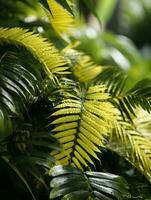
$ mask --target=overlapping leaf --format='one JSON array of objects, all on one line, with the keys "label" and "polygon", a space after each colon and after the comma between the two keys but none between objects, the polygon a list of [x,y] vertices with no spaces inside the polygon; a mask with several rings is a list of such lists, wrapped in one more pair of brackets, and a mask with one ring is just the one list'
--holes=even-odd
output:
[{"label": "overlapping leaf", "polygon": [[37,77],[34,73],[31,73],[29,69],[28,71],[26,68],[29,63],[21,62],[17,56],[11,53],[6,53],[8,54],[3,55],[1,59],[0,68],[0,109],[1,115],[0,119],[1,123],[0,122],[1,126],[0,132],[4,137],[8,136],[11,131],[12,133],[12,127],[11,123],[10,116],[13,116],[21,118],[23,113],[25,109],[25,105],[30,102],[34,100],[39,94],[40,88]]},{"label": "overlapping leaf", "polygon": [[72,70],[73,74],[78,81],[83,82],[89,82],[93,80],[95,78],[102,72],[103,68],[103,67],[94,63],[90,56],[87,55],[81,52],[79,52],[74,49],[70,48],[70,44],[69,47],[65,48],[63,51],[63,53],[67,61],[72,68]]},{"label": "overlapping leaf", "polygon": [[114,126],[116,118],[116,110],[108,100],[109,98],[109,94],[104,92],[106,88],[102,85],[97,85],[95,86],[91,86],[86,89],[84,87],[83,91],[76,90],[77,97],[69,99],[64,99],[60,104],[56,106],[57,111],[52,114],[52,116],[58,117],[51,123],[57,126],[53,130],[55,137],[59,140],[62,145],[63,150],[60,152],[55,151],[51,154],[55,156],[55,157],[61,164],[68,165],[70,164],[83,170],[83,166],[88,168],[88,163],[94,164],[91,158],[91,156],[98,159],[96,152],[100,152],[99,147],[104,146],[105,139]]},{"label": "overlapping leaf", "polygon": [[[68,10],[64,9],[64,7],[62,6],[62,2],[61,4],[54,0],[47,0],[47,3],[51,12],[50,13],[47,9],[46,11],[47,15],[52,26],[55,31],[60,34],[63,33],[69,33],[75,26],[75,21],[73,16],[69,11],[70,6],[66,3],[65,5],[66,0],[63,4],[65,6],[68,8],[68,9]],[[68,5],[68,7],[66,6]],[[71,9],[70,10],[71,12]]]},{"label": "overlapping leaf", "polygon": [[130,116],[136,116],[135,112],[136,108],[141,108],[149,112],[151,111],[151,91],[150,93],[151,85],[151,80],[147,79],[145,80],[143,80],[137,83],[132,89],[128,91],[124,94],[120,96],[115,97],[114,100],[115,105],[118,107],[122,114],[124,118],[129,118],[127,119],[132,120],[132,117]]},{"label": "overlapping leaf", "polygon": [[[151,151],[150,146],[151,146],[149,138],[145,137],[145,133],[141,132],[143,129],[139,128],[136,117],[138,113],[138,108],[144,109],[145,111],[150,112],[151,108],[151,98],[150,100],[151,95],[150,91],[151,85],[151,80],[147,79],[139,82],[135,84],[133,88],[127,91],[124,89],[126,81],[127,76],[121,69],[111,67],[107,67],[103,72],[99,74],[94,81],[96,83],[104,83],[107,87],[112,96],[112,103],[118,108],[120,112],[122,117],[118,120],[118,124],[116,125],[116,139],[115,146],[113,146],[112,150],[116,149],[120,154],[126,158],[137,168],[151,181],[151,170],[150,165],[151,159],[150,161]],[[112,78],[110,80],[109,77],[111,74]],[[142,120],[142,126],[144,123]],[[115,135],[113,135],[113,139],[114,137]]]},{"label": "overlapping leaf", "polygon": [[88,82],[92,80],[102,71],[102,67],[96,64],[94,64],[94,63],[89,56],[85,55],[84,55],[79,58],[79,62],[77,62],[77,63],[73,68],[73,73],[76,78],[81,82]]},{"label": "overlapping leaf", "polygon": [[48,133],[44,132],[33,132],[33,130],[28,131],[30,130],[29,126],[28,129],[24,127],[24,130],[22,126],[22,129],[15,132],[14,135],[9,138],[9,140],[6,140],[5,143],[7,146],[7,152],[1,152],[0,150],[1,155],[3,154],[2,158],[17,175],[22,182],[23,182],[30,193],[32,195],[33,199],[37,199],[34,196],[34,191],[30,188],[31,184],[26,176],[30,174],[37,181],[45,187],[46,187],[46,184],[43,176],[45,171],[49,169],[54,164],[55,160],[54,158],[49,155],[50,150],[54,150],[55,149],[59,150],[60,149],[59,145],[57,141],[53,136]]},{"label": "overlapping leaf", "polygon": [[[125,158],[133,165],[141,171],[146,177],[150,182],[151,180],[151,141],[144,137],[140,130],[137,130],[133,124],[132,126],[129,122],[119,121],[118,122],[116,127],[116,131],[113,134],[113,146],[109,147],[114,151],[115,151]],[[115,142],[116,140],[116,144]]]},{"label": "overlapping leaf", "polygon": [[[145,79],[135,84],[130,90],[126,91],[125,90],[124,86],[125,87],[127,76],[125,72],[119,68],[113,67],[107,67],[98,75],[94,81],[97,85],[97,83],[102,83],[106,85],[108,90],[111,94],[113,98],[112,97],[112,101],[114,104],[120,111],[124,119],[127,119],[132,120],[132,116],[136,116],[135,113],[136,108],[142,108],[150,113],[151,109],[151,80],[149,79]],[[107,77],[112,76],[111,80]]]},{"label": "overlapping leaf", "polygon": [[142,109],[138,109],[136,113],[137,113],[137,117],[133,119],[133,122],[136,128],[142,136],[146,138],[150,141],[151,141],[151,114],[146,111]]},{"label": "overlapping leaf", "polygon": [[[20,169],[24,171],[24,172],[27,171],[38,178],[42,178],[42,174],[38,170],[37,166],[41,166],[45,168],[49,169],[51,165],[55,162],[55,159],[47,153],[53,150],[58,150],[59,152],[60,148],[59,144],[57,141],[51,134],[46,132],[47,131],[41,132],[39,131],[35,132],[29,128],[25,127],[27,128],[25,128],[21,130],[17,130],[14,134],[13,139],[13,143],[11,144],[10,145],[8,140],[8,145],[10,149],[10,151],[16,151],[15,158],[11,158],[11,162],[13,162],[17,165],[18,165]],[[25,164],[26,165],[26,169],[24,169]]]},{"label": "overlapping leaf", "polygon": [[[71,9],[67,1],[68,0],[56,0],[55,1],[59,3],[57,4],[60,4],[63,8],[67,10],[72,14],[73,14]],[[50,9],[47,1],[48,0],[39,0],[39,1],[42,5],[43,7],[44,5],[44,9],[45,8],[49,11],[51,12],[51,7]]]},{"label": "overlapping leaf", "polygon": [[[112,97],[115,97],[121,95],[125,86],[125,81],[126,83],[127,76],[126,72],[124,72],[121,68],[109,66],[109,68],[107,65],[105,68],[104,66],[100,74],[97,75],[99,76],[96,76],[94,80],[93,80],[95,84],[97,84],[101,83],[105,84],[109,93],[111,93]],[[110,77],[112,78],[109,78]]]},{"label": "overlapping leaf", "polygon": [[55,74],[66,73],[66,71],[68,67],[63,65],[67,64],[66,63],[62,56],[59,53],[52,43],[50,43],[43,38],[39,35],[24,29],[20,28],[14,28],[8,29],[0,28],[0,42],[1,46],[3,43],[9,44],[13,44],[17,46],[19,45],[23,46],[28,50],[39,60],[41,64],[43,64],[46,71],[51,79],[55,80],[56,79]]},{"label": "overlapping leaf", "polygon": [[87,200],[91,197],[94,199],[102,200],[100,199],[106,200],[117,199],[122,200],[124,196],[128,195],[128,188],[127,184],[124,179],[119,176],[107,173],[93,172],[88,172],[82,173],[76,169],[75,168],[59,166],[56,166],[50,170],[50,174],[53,178],[50,184],[50,187],[53,188],[50,193],[49,199],[53,199],[58,197],[63,200],[67,199],[76,200],[74,199],[83,200]]}]

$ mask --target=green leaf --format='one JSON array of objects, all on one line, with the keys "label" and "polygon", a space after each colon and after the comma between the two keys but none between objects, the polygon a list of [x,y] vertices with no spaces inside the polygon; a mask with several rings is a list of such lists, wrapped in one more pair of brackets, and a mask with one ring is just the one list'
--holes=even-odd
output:
[{"label": "green leaf", "polygon": [[[127,91],[126,88],[127,74],[121,69],[117,67],[104,67],[104,70],[95,78],[94,83],[97,84],[102,83],[106,85],[107,86],[107,90],[112,96],[111,101],[114,105],[114,106],[118,108],[121,113],[121,114],[125,120],[129,119],[132,123],[132,118],[137,116],[136,115],[136,108],[141,108],[149,112],[151,112],[151,79],[145,79],[140,81],[134,85],[131,89]],[[110,80],[109,77],[112,76]]]},{"label": "green leaf", "polygon": [[5,139],[10,135],[11,135],[13,131],[12,124],[12,123],[9,117],[7,111],[2,107],[4,106],[0,106],[0,141],[4,140]]},{"label": "green leaf", "polygon": [[20,49],[24,48],[33,55],[34,58],[41,63],[48,75],[56,84],[57,78],[55,75],[63,71],[65,74],[64,69],[65,71],[64,66],[66,62],[63,57],[54,46],[53,44],[47,41],[39,35],[35,33],[29,31],[25,29],[18,28],[14,28],[8,29],[0,28],[0,45],[3,46],[10,44]]},{"label": "green leaf", "polygon": [[68,3],[67,4],[67,0],[54,0],[57,2],[61,5],[72,14],[73,14],[73,12]]},{"label": "green leaf", "polygon": [[88,199],[89,195],[89,192],[81,189],[80,191],[75,191],[68,194],[63,197],[62,200],[70,200],[68,199],[73,200],[78,200],[76,199],[81,200]]},{"label": "green leaf", "polygon": [[54,151],[50,154],[55,157],[61,164],[67,165],[70,163],[80,169],[83,170],[84,167],[89,167],[88,163],[89,164],[94,165],[92,158],[99,159],[96,153],[101,151],[99,147],[103,147],[105,139],[108,135],[108,134],[112,129],[114,125],[116,118],[114,114],[115,110],[113,106],[110,102],[110,98],[109,94],[105,92],[106,88],[105,86],[100,84],[100,85],[91,86],[87,88],[82,87],[75,89],[76,93],[74,96],[74,90],[69,94],[75,98],[64,98],[56,107],[56,111],[51,116],[58,116],[57,120],[55,120],[51,123],[57,126],[51,131],[54,132],[54,136],[58,139],[62,146],[62,151],[60,152]]},{"label": "green leaf", "polygon": [[71,167],[66,167],[59,165],[58,166],[54,166],[56,167],[50,169],[49,174],[50,176],[54,177],[66,174],[80,174],[82,173],[75,168]]},{"label": "green leaf", "polygon": [[[65,9],[72,14],[73,14],[73,12],[66,0],[54,0],[58,3]],[[53,15],[53,13],[51,11],[51,7],[49,7],[48,0],[39,0],[40,4],[45,8]]]},{"label": "green leaf", "polygon": [[[151,142],[149,138],[145,136],[144,131],[145,133],[145,129],[141,129],[137,121],[137,118],[134,118],[132,122],[132,123],[121,120],[118,121],[117,126],[113,135],[113,137],[109,145],[109,147],[111,150],[116,152],[121,156],[125,158],[134,166],[142,172],[151,183],[151,173],[150,175],[151,167],[151,159],[150,161],[151,153]],[[141,112],[141,119],[142,121],[143,112]],[[147,134],[151,132],[147,130]],[[145,121],[146,120],[143,120],[143,126]]]},{"label": "green leaf", "polygon": [[68,199],[73,200],[79,199],[84,200],[86,200],[91,197],[94,198],[107,200],[116,199],[122,200],[124,196],[128,195],[128,186],[124,179],[122,177],[115,175],[106,173],[94,172],[77,173],[77,169],[69,167],[55,166],[50,170],[54,172],[49,174],[53,174],[53,178],[54,177],[50,183],[50,187],[53,188],[50,193],[49,199],[56,199],[54,198],[59,197],[64,200]]},{"label": "green leaf", "polygon": [[47,1],[48,0],[39,0],[40,4],[52,14],[51,11],[51,9],[50,9],[48,4]]},{"label": "green leaf", "polygon": [[10,114],[17,117],[22,118],[22,113],[23,113],[25,109],[25,105],[30,99],[30,101],[36,98],[37,94],[39,90],[38,81],[36,77],[29,71],[25,69],[23,61],[21,64],[18,64],[19,58],[14,56],[10,52],[5,55],[1,61],[0,66],[0,96],[1,114],[0,118],[1,122],[1,135],[5,133],[6,138],[12,131],[12,124],[11,120],[9,116]]},{"label": "green leaf", "polygon": [[96,9],[95,4],[93,0],[83,0],[84,3],[87,7],[96,17],[100,23],[101,23],[100,19],[96,11]]},{"label": "green leaf", "polygon": [[101,19],[103,23],[107,23],[110,18],[112,15],[117,2],[117,0],[111,0],[113,1],[107,0],[102,0],[98,2],[98,7],[97,11],[100,19]]}]

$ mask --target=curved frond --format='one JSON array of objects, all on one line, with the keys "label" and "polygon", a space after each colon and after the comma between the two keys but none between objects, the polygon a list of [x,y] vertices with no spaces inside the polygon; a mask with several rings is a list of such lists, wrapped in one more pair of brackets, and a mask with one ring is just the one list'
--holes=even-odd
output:
[{"label": "curved frond", "polygon": [[23,46],[33,54],[40,62],[40,63],[44,65],[46,71],[51,79],[55,80],[56,76],[53,74],[66,73],[65,71],[67,68],[68,67],[63,67],[66,63],[62,56],[59,53],[52,43],[50,43],[43,38],[38,34],[33,33],[35,32],[30,32],[27,30],[20,28],[10,28],[12,29],[4,28],[0,28],[0,44],[3,45],[3,43],[13,44],[19,46],[17,45],[21,45]]},{"label": "curved frond", "polygon": [[[111,92],[112,98],[112,102],[115,107],[120,111],[122,118],[119,119],[116,126],[116,130],[113,134],[113,141],[116,141],[117,145],[113,146],[112,150],[118,149],[116,151],[127,159],[137,168],[151,181],[151,167],[150,169],[151,162],[150,158],[151,154],[151,147],[150,149],[151,144],[149,139],[145,135],[143,128],[138,126],[137,116],[138,112],[138,108],[144,109],[145,111],[150,112],[151,110],[151,80],[147,79],[139,82],[131,89],[125,92],[124,89],[126,81],[127,75],[121,70],[117,68],[113,68],[109,67],[104,70],[95,80],[96,83],[104,83],[107,87],[107,91]],[[107,78],[112,74],[112,79]],[[141,119],[143,125],[145,124]]]},{"label": "curved frond", "polygon": [[63,52],[69,64],[70,65],[72,66],[72,70],[73,74],[78,81],[84,83],[89,82],[99,75],[102,72],[103,68],[103,67],[98,65],[94,63],[90,56],[87,55],[81,52],[75,51],[77,50],[72,49],[69,47],[68,47],[64,49]]},{"label": "curved frond", "polygon": [[[38,101],[30,103],[30,106],[26,107],[27,111],[24,115],[24,120],[20,119],[14,120],[13,121],[15,125],[13,130],[13,134],[6,138],[7,134],[8,126],[7,128],[8,123],[8,119],[6,119],[5,128],[6,133],[4,136],[5,140],[1,141],[0,150],[0,155],[6,162],[11,169],[15,171],[19,178],[25,185],[31,193],[30,187],[33,182],[30,180],[33,180],[35,184],[43,187],[48,188],[45,181],[45,173],[55,164],[55,159],[49,155],[50,151],[55,150],[59,151],[61,149],[59,143],[50,132],[46,127],[47,123],[46,119],[51,113],[52,106],[46,97],[44,98],[38,98]],[[0,109],[0,118],[1,116],[1,107]],[[2,130],[0,128],[0,137]]]},{"label": "curved frond", "polygon": [[151,80],[147,79],[146,79],[137,83],[132,89],[128,91],[124,94],[120,96],[115,97],[113,100],[115,104],[119,109],[124,118],[127,118],[132,121],[132,117],[130,116],[136,116],[135,111],[136,113],[136,108],[141,108],[149,112],[151,111]]},{"label": "curved frond", "polygon": [[89,56],[85,55],[83,55],[79,57],[79,61],[77,63],[73,68],[73,73],[76,78],[81,82],[89,82],[95,78],[100,72],[101,74],[102,68],[102,67],[94,63]]},{"label": "curved frond", "polygon": [[17,117],[22,118],[23,114],[25,110],[26,104],[31,102],[35,100],[39,94],[40,92],[40,87],[37,76],[25,68],[30,64],[23,62],[15,55],[10,52],[8,52],[8,53],[2,56],[0,64],[0,114],[1,112],[0,121],[0,130],[1,138],[3,139],[2,135],[5,137],[9,135],[9,133],[13,131],[10,118],[13,117]]},{"label": "curved frond", "polygon": [[[41,166],[48,169],[54,164],[55,160],[52,156],[49,155],[48,150],[60,150],[60,148],[59,144],[55,138],[50,134],[45,131],[41,132],[42,131],[35,131],[29,128],[24,126],[20,131],[19,127],[14,133],[13,138],[13,144],[9,144],[9,140],[8,142],[10,154],[12,162],[14,162],[19,168],[25,172],[29,172],[30,173],[38,178],[38,174],[39,174],[39,178],[42,178],[42,174],[40,173],[39,166]],[[15,156],[13,159],[13,155],[11,155],[11,152],[15,151]],[[26,166],[26,169],[24,169],[24,166]]]},{"label": "curved frond", "polygon": [[[8,165],[17,175],[19,179],[23,182],[33,197],[34,190],[33,192],[30,188],[31,183],[28,178],[29,174],[37,181],[45,187],[47,187],[44,178],[44,171],[42,170],[48,170],[54,164],[55,160],[54,158],[49,155],[48,151],[52,150],[53,149],[60,149],[57,140],[51,135],[45,132],[37,132],[29,131],[29,126],[28,129],[23,129],[23,127],[20,131],[19,129],[9,138],[10,139],[5,141],[5,145],[8,145],[4,149],[6,150],[8,146],[10,148],[5,152],[5,154],[1,147],[1,152],[0,150],[1,155],[3,154],[5,155],[1,157]],[[10,141],[11,138],[11,143]]]},{"label": "curved frond", "polygon": [[[141,108],[149,112],[151,111],[151,80],[149,79],[145,79],[135,84],[130,90],[126,91],[125,92],[125,87],[127,78],[127,74],[122,70],[120,68],[114,67],[107,67],[103,69],[103,70],[96,78],[94,81],[97,84],[102,83],[106,85],[108,93],[109,92],[110,92],[113,98],[112,99],[113,104],[119,109],[123,118],[132,121],[132,118],[136,116],[135,112],[136,108]],[[112,76],[112,78],[111,79],[108,77]]]},{"label": "curved frond", "polygon": [[108,93],[104,93],[106,88],[102,85],[97,85],[95,86],[91,86],[86,89],[81,90],[77,90],[76,93],[77,97],[69,99],[64,99],[60,104],[56,106],[57,111],[51,115],[57,118],[51,123],[57,126],[53,130],[55,137],[59,140],[62,145],[63,151],[61,152],[54,151],[52,154],[61,164],[66,165],[70,164],[82,170],[83,166],[88,168],[88,163],[94,164],[91,158],[91,156],[98,159],[96,152],[100,152],[99,147],[103,147],[106,138],[114,126],[116,117],[116,110],[109,101],[110,97]]},{"label": "curved frond", "polygon": [[137,112],[137,117],[133,119],[134,124],[137,129],[143,137],[147,138],[150,142],[151,140],[151,114],[146,111],[142,109],[139,109]]},{"label": "curved frond", "polygon": [[114,66],[104,66],[100,74],[98,74],[94,80],[95,85],[96,84],[100,84],[101,83],[106,85],[107,89],[108,92],[111,93],[112,97],[116,97],[122,94],[124,89],[127,78],[127,74],[121,68]]},{"label": "curved frond", "polygon": [[50,174],[53,178],[50,184],[50,187],[53,188],[50,193],[49,199],[61,198],[63,200],[68,199],[72,200],[76,199],[81,200],[86,200],[90,198],[101,200],[103,200],[120,199],[122,200],[124,197],[128,195],[128,186],[124,179],[122,177],[115,175],[107,173],[95,172],[86,172],[82,173],[76,169],[70,167],[56,166],[50,170]]},{"label": "curved frond", "polygon": [[[140,130],[139,130],[132,125],[128,122],[119,121],[117,124],[117,126],[116,130],[113,134],[113,140],[112,138],[113,143],[114,144],[108,147],[111,148],[111,150],[115,151],[125,158],[133,165],[141,171],[146,177],[150,182],[151,180],[151,141],[150,141],[141,134]],[[116,141],[116,144],[113,142]]]},{"label": "curved frond", "polygon": [[[47,2],[49,6],[51,12],[50,13],[47,9],[46,11],[48,18],[52,26],[56,32],[60,34],[63,33],[70,33],[71,29],[73,29],[75,26],[75,21],[73,16],[69,11],[64,9],[64,7],[54,0],[47,0]],[[68,7],[69,9],[69,6]]]}]

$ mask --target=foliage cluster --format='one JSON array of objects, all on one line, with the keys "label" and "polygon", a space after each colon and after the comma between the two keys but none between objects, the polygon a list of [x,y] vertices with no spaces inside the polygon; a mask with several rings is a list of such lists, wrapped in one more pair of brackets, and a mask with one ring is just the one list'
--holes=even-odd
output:
[{"label": "foliage cluster", "polygon": [[[75,1],[69,0],[53,0],[27,1],[11,0],[7,2],[2,0],[0,11],[0,98],[0,159],[1,167],[0,176],[4,179],[8,176],[9,182],[2,184],[0,192],[7,200],[11,194],[16,199],[48,199],[48,193],[50,199],[72,199],[87,200],[136,199],[149,198],[151,194],[145,197],[138,196],[145,194],[136,191],[135,184],[141,190],[142,184],[147,191],[151,180],[151,102],[150,61],[143,56],[128,38],[105,32],[100,35],[90,27],[78,28],[86,22],[79,22],[78,17],[83,14],[90,24],[93,18],[100,25],[100,17],[92,0]],[[145,79],[143,73],[137,73],[143,66],[148,73]],[[83,13],[83,8],[86,8],[87,13]],[[138,180],[140,186],[134,181],[134,179]],[[6,187],[10,192],[5,191]]]}]

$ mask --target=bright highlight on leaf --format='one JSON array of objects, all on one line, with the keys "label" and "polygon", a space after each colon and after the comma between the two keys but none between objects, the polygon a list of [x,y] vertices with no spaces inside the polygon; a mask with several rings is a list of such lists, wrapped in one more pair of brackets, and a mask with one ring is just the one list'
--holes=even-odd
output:
[{"label": "bright highlight on leaf", "polygon": [[36,34],[33,32],[29,32],[28,30],[20,28],[14,28],[8,29],[0,28],[0,43],[4,42],[13,44],[17,46],[19,45],[23,46],[28,50],[43,64],[45,69],[49,76],[49,77],[55,81],[56,77],[55,74],[59,74],[61,73],[65,74],[67,69],[68,68],[63,66],[67,63],[66,62],[63,57],[59,54],[58,50],[55,48],[53,44],[47,41],[38,34]]},{"label": "bright highlight on leaf", "polygon": [[75,27],[75,23],[74,18],[69,11],[65,10],[63,6],[62,6],[54,0],[47,0],[47,2],[51,11],[51,13],[46,10],[47,15],[52,26],[56,32],[60,34],[63,33],[70,33],[71,29],[73,29]]},{"label": "bright highlight on leaf", "polygon": [[72,66],[73,75],[75,76],[78,81],[83,82],[89,82],[91,81],[102,72],[103,68],[103,67],[94,63],[90,56],[87,55],[82,52],[79,52],[74,49],[72,49],[73,47],[78,45],[79,43],[78,41],[76,45],[76,43],[72,45],[73,44],[71,44],[63,50],[63,53],[69,64],[70,65]]},{"label": "bright highlight on leaf", "polygon": [[[116,126],[116,131],[114,132],[112,140],[113,140],[113,147],[112,145],[110,146],[111,150],[115,151],[125,158],[134,166],[142,172],[142,175],[143,173],[150,182],[151,180],[151,141],[144,137],[143,135],[144,134],[140,132],[140,129],[135,128],[135,124],[134,126],[128,122],[120,121],[119,120]],[[118,146],[114,146],[114,142],[115,140],[118,144]]]},{"label": "bright highlight on leaf", "polygon": [[101,73],[102,69],[102,67],[98,65],[94,64],[94,63],[89,56],[85,55],[81,56],[78,62],[73,68],[73,73],[77,79],[81,82],[88,82],[94,79],[97,75]]},{"label": "bright highlight on leaf", "polygon": [[[106,88],[102,85],[95,86],[91,86],[86,89],[84,97],[82,92],[78,99],[66,99],[61,102],[58,106],[56,106],[57,111],[52,114],[52,116],[58,116],[58,118],[51,123],[57,125],[53,130],[55,137],[59,140],[62,145],[63,151],[61,152],[53,151],[52,154],[61,164],[65,165],[69,165],[69,164],[82,170],[83,166],[88,168],[89,163],[94,165],[93,161],[92,161],[91,157],[98,159],[97,152],[101,152],[100,151],[99,147],[103,147],[105,142],[106,138],[111,131],[115,124],[116,118],[116,114],[117,114],[115,109],[109,101],[110,97],[108,93],[104,93]],[[80,94],[80,91],[77,92]]]}]

